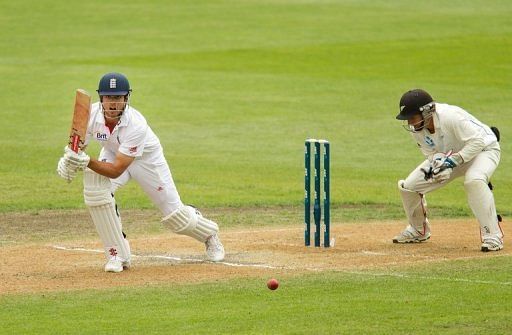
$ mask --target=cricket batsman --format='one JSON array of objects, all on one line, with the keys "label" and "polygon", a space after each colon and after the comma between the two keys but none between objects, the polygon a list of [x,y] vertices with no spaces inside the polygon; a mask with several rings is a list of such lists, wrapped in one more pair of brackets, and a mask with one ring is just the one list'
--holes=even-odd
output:
[{"label": "cricket batsman", "polygon": [[122,225],[113,196],[118,189],[132,179],[138,183],[163,215],[162,222],[175,233],[189,236],[205,244],[207,258],[212,261],[222,261],[225,255],[224,248],[219,238],[219,227],[216,223],[203,217],[198,210],[182,203],[171,174],[169,166],[164,156],[162,147],[158,138],[147,123],[143,115],[130,105],[131,88],[128,79],[121,73],[107,73],[100,79],[98,87],[99,101],[92,105],[85,138],[85,147],[92,138],[99,142],[102,148],[98,159],[91,158],[83,151],[75,152],[66,145],[63,157],[58,161],[57,173],[70,182],[80,170],[84,170],[84,200],[103,245],[107,262],[104,268],[106,272],[120,272],[129,267],[131,260],[130,246],[122,229]]},{"label": "cricket batsman", "polygon": [[490,180],[500,161],[499,132],[497,128],[487,126],[463,109],[456,106],[435,102],[429,93],[421,89],[413,89],[402,95],[399,105],[399,113],[396,118],[404,121],[404,128],[410,132],[426,159],[410,173],[406,179],[398,181],[398,186],[409,225],[398,235],[393,238],[393,243],[406,243],[427,241],[431,235],[427,212],[426,194],[442,187],[458,177],[464,177],[464,186],[470,208],[480,224],[481,242],[481,252],[498,251],[503,248],[503,233],[499,224],[501,218],[497,215]]}]

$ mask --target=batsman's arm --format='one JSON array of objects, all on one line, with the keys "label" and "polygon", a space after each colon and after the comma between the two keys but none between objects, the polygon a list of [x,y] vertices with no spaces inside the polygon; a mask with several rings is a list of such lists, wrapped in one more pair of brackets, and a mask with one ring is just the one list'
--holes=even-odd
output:
[{"label": "batsman's arm", "polygon": [[128,156],[118,152],[115,159],[113,163],[100,161],[96,159],[91,158],[88,167],[97,173],[106,177],[114,179],[119,177],[128,167],[133,161],[134,161],[135,157]]}]

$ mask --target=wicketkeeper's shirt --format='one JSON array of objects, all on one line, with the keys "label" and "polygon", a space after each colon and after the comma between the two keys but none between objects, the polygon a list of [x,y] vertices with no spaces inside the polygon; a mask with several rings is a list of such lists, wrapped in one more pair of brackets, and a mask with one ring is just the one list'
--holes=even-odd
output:
[{"label": "wicketkeeper's shirt", "polygon": [[423,153],[427,158],[436,153],[446,153],[451,150],[454,153],[458,153],[463,158],[464,162],[469,162],[479,153],[484,150],[490,150],[494,149],[499,150],[499,145],[496,137],[489,126],[485,125],[463,109],[456,106],[446,104],[436,103],[433,115],[434,121],[435,133],[431,134],[426,128],[421,131],[412,134],[413,138],[417,141],[418,145]]}]

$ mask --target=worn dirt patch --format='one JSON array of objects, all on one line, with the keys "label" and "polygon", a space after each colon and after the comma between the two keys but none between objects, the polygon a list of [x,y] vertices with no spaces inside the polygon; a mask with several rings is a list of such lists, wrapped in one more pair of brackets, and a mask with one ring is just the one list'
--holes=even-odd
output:
[{"label": "worn dirt patch", "polygon": [[[97,238],[86,214],[43,212],[36,215],[24,214],[2,215],[0,242],[0,294],[47,292],[126,286],[145,286],[162,284],[223,281],[235,278],[292,275],[306,272],[370,270],[426,262],[438,262],[446,260],[496,257],[511,254],[511,239],[505,238],[506,249],[496,253],[481,253],[478,224],[474,219],[441,221],[432,221],[432,239],[422,244],[396,245],[390,239],[404,227],[404,222],[333,223],[332,234],[336,240],[335,245],[329,249],[304,246],[302,224],[251,228],[225,228],[221,230],[221,237],[227,252],[225,261],[217,264],[204,261],[204,246],[190,238],[156,230],[146,223],[147,233],[142,229],[130,239],[133,255],[132,268],[119,274],[103,273],[104,256]],[[143,216],[131,213],[136,218],[129,228],[139,224]]]}]

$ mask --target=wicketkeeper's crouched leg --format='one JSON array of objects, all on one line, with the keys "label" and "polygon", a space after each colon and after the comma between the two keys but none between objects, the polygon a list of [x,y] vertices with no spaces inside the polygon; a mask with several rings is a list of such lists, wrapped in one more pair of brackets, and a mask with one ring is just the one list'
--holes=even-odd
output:
[{"label": "wicketkeeper's crouched leg", "polygon": [[393,238],[393,243],[404,243],[421,242],[430,238],[430,226],[427,217],[427,203],[424,195],[406,188],[404,179],[398,182],[398,187],[400,192],[403,204],[403,207],[409,223],[405,230]]},{"label": "wicketkeeper's crouched leg", "polygon": [[431,164],[429,160],[425,160],[414,169],[405,180],[398,181],[398,187],[402,200],[404,210],[408,221],[408,225],[404,231],[393,239],[393,243],[400,243],[421,242],[430,238],[430,226],[427,217],[427,204],[425,196],[428,193],[442,187],[460,174],[453,173],[449,180],[444,183],[437,183],[426,180],[423,170],[429,170]]},{"label": "wicketkeeper's crouched leg", "polygon": [[498,216],[496,210],[493,194],[485,180],[471,179],[465,181],[464,185],[467,195],[468,202],[471,209],[480,224],[480,230],[482,242],[482,251],[497,251],[503,248],[503,233],[499,224]]},{"label": "wicketkeeper's crouched leg", "polygon": [[480,229],[482,240],[481,251],[500,251],[503,247],[503,232],[499,224],[500,219],[497,214],[494,197],[490,180],[500,161],[500,151],[496,149],[482,151],[471,161],[465,175],[464,185],[467,196],[469,206],[480,224]]},{"label": "wicketkeeper's crouched leg", "polygon": [[121,221],[116,209],[114,197],[111,193],[111,183],[110,179],[98,174],[87,167],[84,171],[84,197],[85,203],[89,210],[93,222],[102,241],[107,261],[105,267],[105,271],[112,272],[121,272],[125,268],[130,266],[131,255],[129,243],[124,237]]},{"label": "wicketkeeper's crouched leg", "polygon": [[202,216],[200,212],[193,207],[182,204],[177,210],[162,219],[163,224],[177,234],[189,236],[205,244],[208,258],[213,261],[220,261],[224,259],[224,248],[218,236],[219,227],[216,223]]}]

